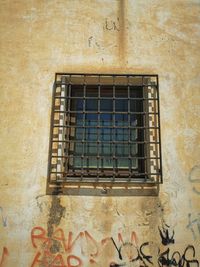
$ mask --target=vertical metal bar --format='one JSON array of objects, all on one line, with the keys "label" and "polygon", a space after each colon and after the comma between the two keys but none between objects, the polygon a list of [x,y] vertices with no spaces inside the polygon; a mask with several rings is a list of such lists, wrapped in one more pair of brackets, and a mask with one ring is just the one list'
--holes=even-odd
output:
[{"label": "vertical metal bar", "polygon": [[[115,90],[115,76],[113,75],[113,104],[112,121],[113,125],[111,126],[113,126],[111,130],[112,137],[114,136],[113,155],[113,161],[112,159],[113,163],[113,182],[115,181],[116,173],[117,160],[116,155],[116,141],[115,143],[116,135],[116,115],[115,117],[116,108],[115,103],[116,105],[115,99],[116,101]],[[114,133],[114,135],[112,134]]]},{"label": "vertical metal bar", "polygon": [[[97,175],[96,180],[98,183],[99,177],[99,170],[100,160],[101,162],[100,157],[100,143],[101,145],[101,150],[102,148],[102,142],[100,142],[99,132],[100,130],[100,90],[101,86],[100,75],[98,77],[98,95],[97,106],[98,104],[97,109]],[[101,152],[102,154],[102,151]]]},{"label": "vertical metal bar", "polygon": [[[143,163],[144,167],[144,173],[149,173],[149,171],[148,160],[146,159],[148,156],[148,148],[147,139],[149,142],[148,137],[149,139],[148,129],[146,129],[146,127],[149,127],[148,108],[148,89],[146,92],[146,88],[144,80],[144,76],[142,76],[142,93],[143,103],[142,101],[143,112],[145,112],[145,116],[143,118],[143,127],[145,127],[143,130],[143,140],[146,141],[143,146],[144,155],[144,159],[145,158]],[[148,174],[145,174],[144,179],[145,179],[145,183],[148,178]]]},{"label": "vertical metal bar", "polygon": [[86,136],[85,138],[86,132],[86,126],[85,128],[86,124],[86,85],[87,87],[86,79],[86,75],[84,75],[83,90],[83,126],[82,131],[83,129],[82,138],[82,146],[81,163],[81,180],[83,180],[84,169],[83,167],[84,155],[86,148],[86,146],[89,144],[85,142],[86,140]]},{"label": "vertical metal bar", "polygon": [[132,162],[131,151],[133,143],[132,145],[131,142],[131,122],[130,105],[130,79],[128,75],[127,77],[127,81],[128,97],[128,153],[129,153],[128,157],[128,161],[129,175],[129,182],[131,181],[132,167]]},{"label": "vertical metal bar", "polygon": [[48,166],[48,171],[47,188],[48,186],[51,181],[51,176],[52,160],[52,154],[53,138],[53,133],[54,129],[53,125],[54,117],[55,101],[55,97],[57,85],[56,84],[56,79],[54,82],[52,96],[51,114],[50,131],[49,147],[49,151]]},{"label": "vertical metal bar", "polygon": [[[67,108],[66,112],[67,110],[67,116],[68,126],[71,126],[71,116],[70,112],[71,108],[71,94],[72,88],[71,79],[71,75],[69,75],[68,90],[67,94],[68,98],[67,101],[68,103]],[[66,167],[68,172],[70,165],[69,150],[70,152],[70,141],[71,131],[71,127],[69,127],[67,131],[67,138],[68,144],[66,150],[67,154],[65,155],[67,156],[66,160],[66,164],[65,169]]]},{"label": "vertical metal bar", "polygon": [[162,156],[161,141],[161,131],[160,116],[160,104],[159,89],[159,82],[158,75],[156,75],[157,89],[157,97],[158,101],[157,99],[158,107],[158,119],[159,135],[159,145],[160,161],[160,180],[159,182],[163,183],[163,179],[162,166]]},{"label": "vertical metal bar", "polygon": [[[70,104],[69,101],[69,81],[67,85],[65,85],[65,100],[64,98],[65,104],[65,110],[64,108],[65,113],[62,115],[66,118],[64,119],[66,126],[67,126],[65,130],[65,134],[62,140],[60,140],[64,142],[63,144],[65,148],[65,153],[64,155],[66,156],[65,160],[65,164],[64,173],[68,173],[69,165],[69,145],[68,138],[69,140],[69,135],[70,127],[69,129],[70,123],[70,117],[68,111],[67,113]],[[67,176],[65,176],[66,181],[67,180]]]}]

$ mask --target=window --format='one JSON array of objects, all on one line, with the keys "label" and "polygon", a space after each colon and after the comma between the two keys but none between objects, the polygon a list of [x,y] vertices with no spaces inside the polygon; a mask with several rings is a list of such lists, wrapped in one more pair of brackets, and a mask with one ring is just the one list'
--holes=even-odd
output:
[{"label": "window", "polygon": [[161,163],[159,108],[158,79],[158,75],[137,75],[79,74],[56,73],[53,94],[50,146],[48,182],[48,188],[64,187],[76,185],[102,184],[105,185],[158,184],[162,182]]}]

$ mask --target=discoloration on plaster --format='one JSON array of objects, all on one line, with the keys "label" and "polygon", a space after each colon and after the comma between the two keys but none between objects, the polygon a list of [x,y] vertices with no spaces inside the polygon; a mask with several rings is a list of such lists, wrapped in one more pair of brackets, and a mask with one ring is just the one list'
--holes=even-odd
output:
[{"label": "discoloration on plaster", "polygon": [[65,209],[66,208],[61,205],[61,200],[60,198],[56,196],[52,196],[52,201],[51,206],[49,212],[49,218],[47,224],[48,234],[49,238],[52,234],[54,229],[53,228],[54,226],[58,226],[60,224],[61,220],[64,217]]},{"label": "discoloration on plaster", "polygon": [[[52,237],[55,227],[58,227],[61,221],[61,220],[64,216],[66,209],[66,208],[61,205],[61,199],[57,196],[52,196],[52,200],[51,205],[49,212],[49,216],[47,224],[47,233],[48,237]],[[59,252],[61,245],[60,247],[60,242],[59,242],[56,240],[52,239],[52,245],[50,249],[51,253],[55,253]]]},{"label": "discoloration on plaster", "polygon": [[9,254],[7,247],[3,247],[2,256],[1,254],[0,263],[0,267],[4,267],[6,265],[4,265],[6,261],[6,259]]},{"label": "discoloration on plaster", "polygon": [[120,0],[119,3],[119,18],[120,22],[119,39],[118,43],[119,49],[119,60],[121,63],[122,64],[126,64],[126,44],[127,40],[126,36],[127,32],[125,26],[126,28],[126,22],[125,24],[126,16],[126,5],[127,1],[125,0]]}]

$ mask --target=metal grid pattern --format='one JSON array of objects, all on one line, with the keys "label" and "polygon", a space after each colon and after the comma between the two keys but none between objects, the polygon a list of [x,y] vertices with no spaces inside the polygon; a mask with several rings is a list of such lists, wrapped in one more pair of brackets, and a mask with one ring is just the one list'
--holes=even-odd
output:
[{"label": "metal grid pattern", "polygon": [[114,183],[118,184],[125,183],[149,183],[158,184],[162,182],[160,126],[159,101],[158,80],[158,75],[138,75],[128,74],[124,75],[110,74],[80,74],[56,73],[53,91],[50,145],[49,153],[48,184],[98,183]]}]

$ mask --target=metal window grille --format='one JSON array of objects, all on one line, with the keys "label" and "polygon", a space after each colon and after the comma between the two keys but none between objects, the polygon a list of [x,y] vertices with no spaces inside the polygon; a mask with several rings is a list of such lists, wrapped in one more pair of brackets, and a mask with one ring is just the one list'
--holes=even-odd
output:
[{"label": "metal window grille", "polygon": [[62,185],[86,183],[120,184],[149,183],[158,184],[162,182],[160,126],[159,101],[158,80],[158,75],[138,75],[128,74],[124,75],[108,74],[80,74],[56,73],[53,91],[53,96],[51,122],[51,129],[48,174],[48,185]]}]

